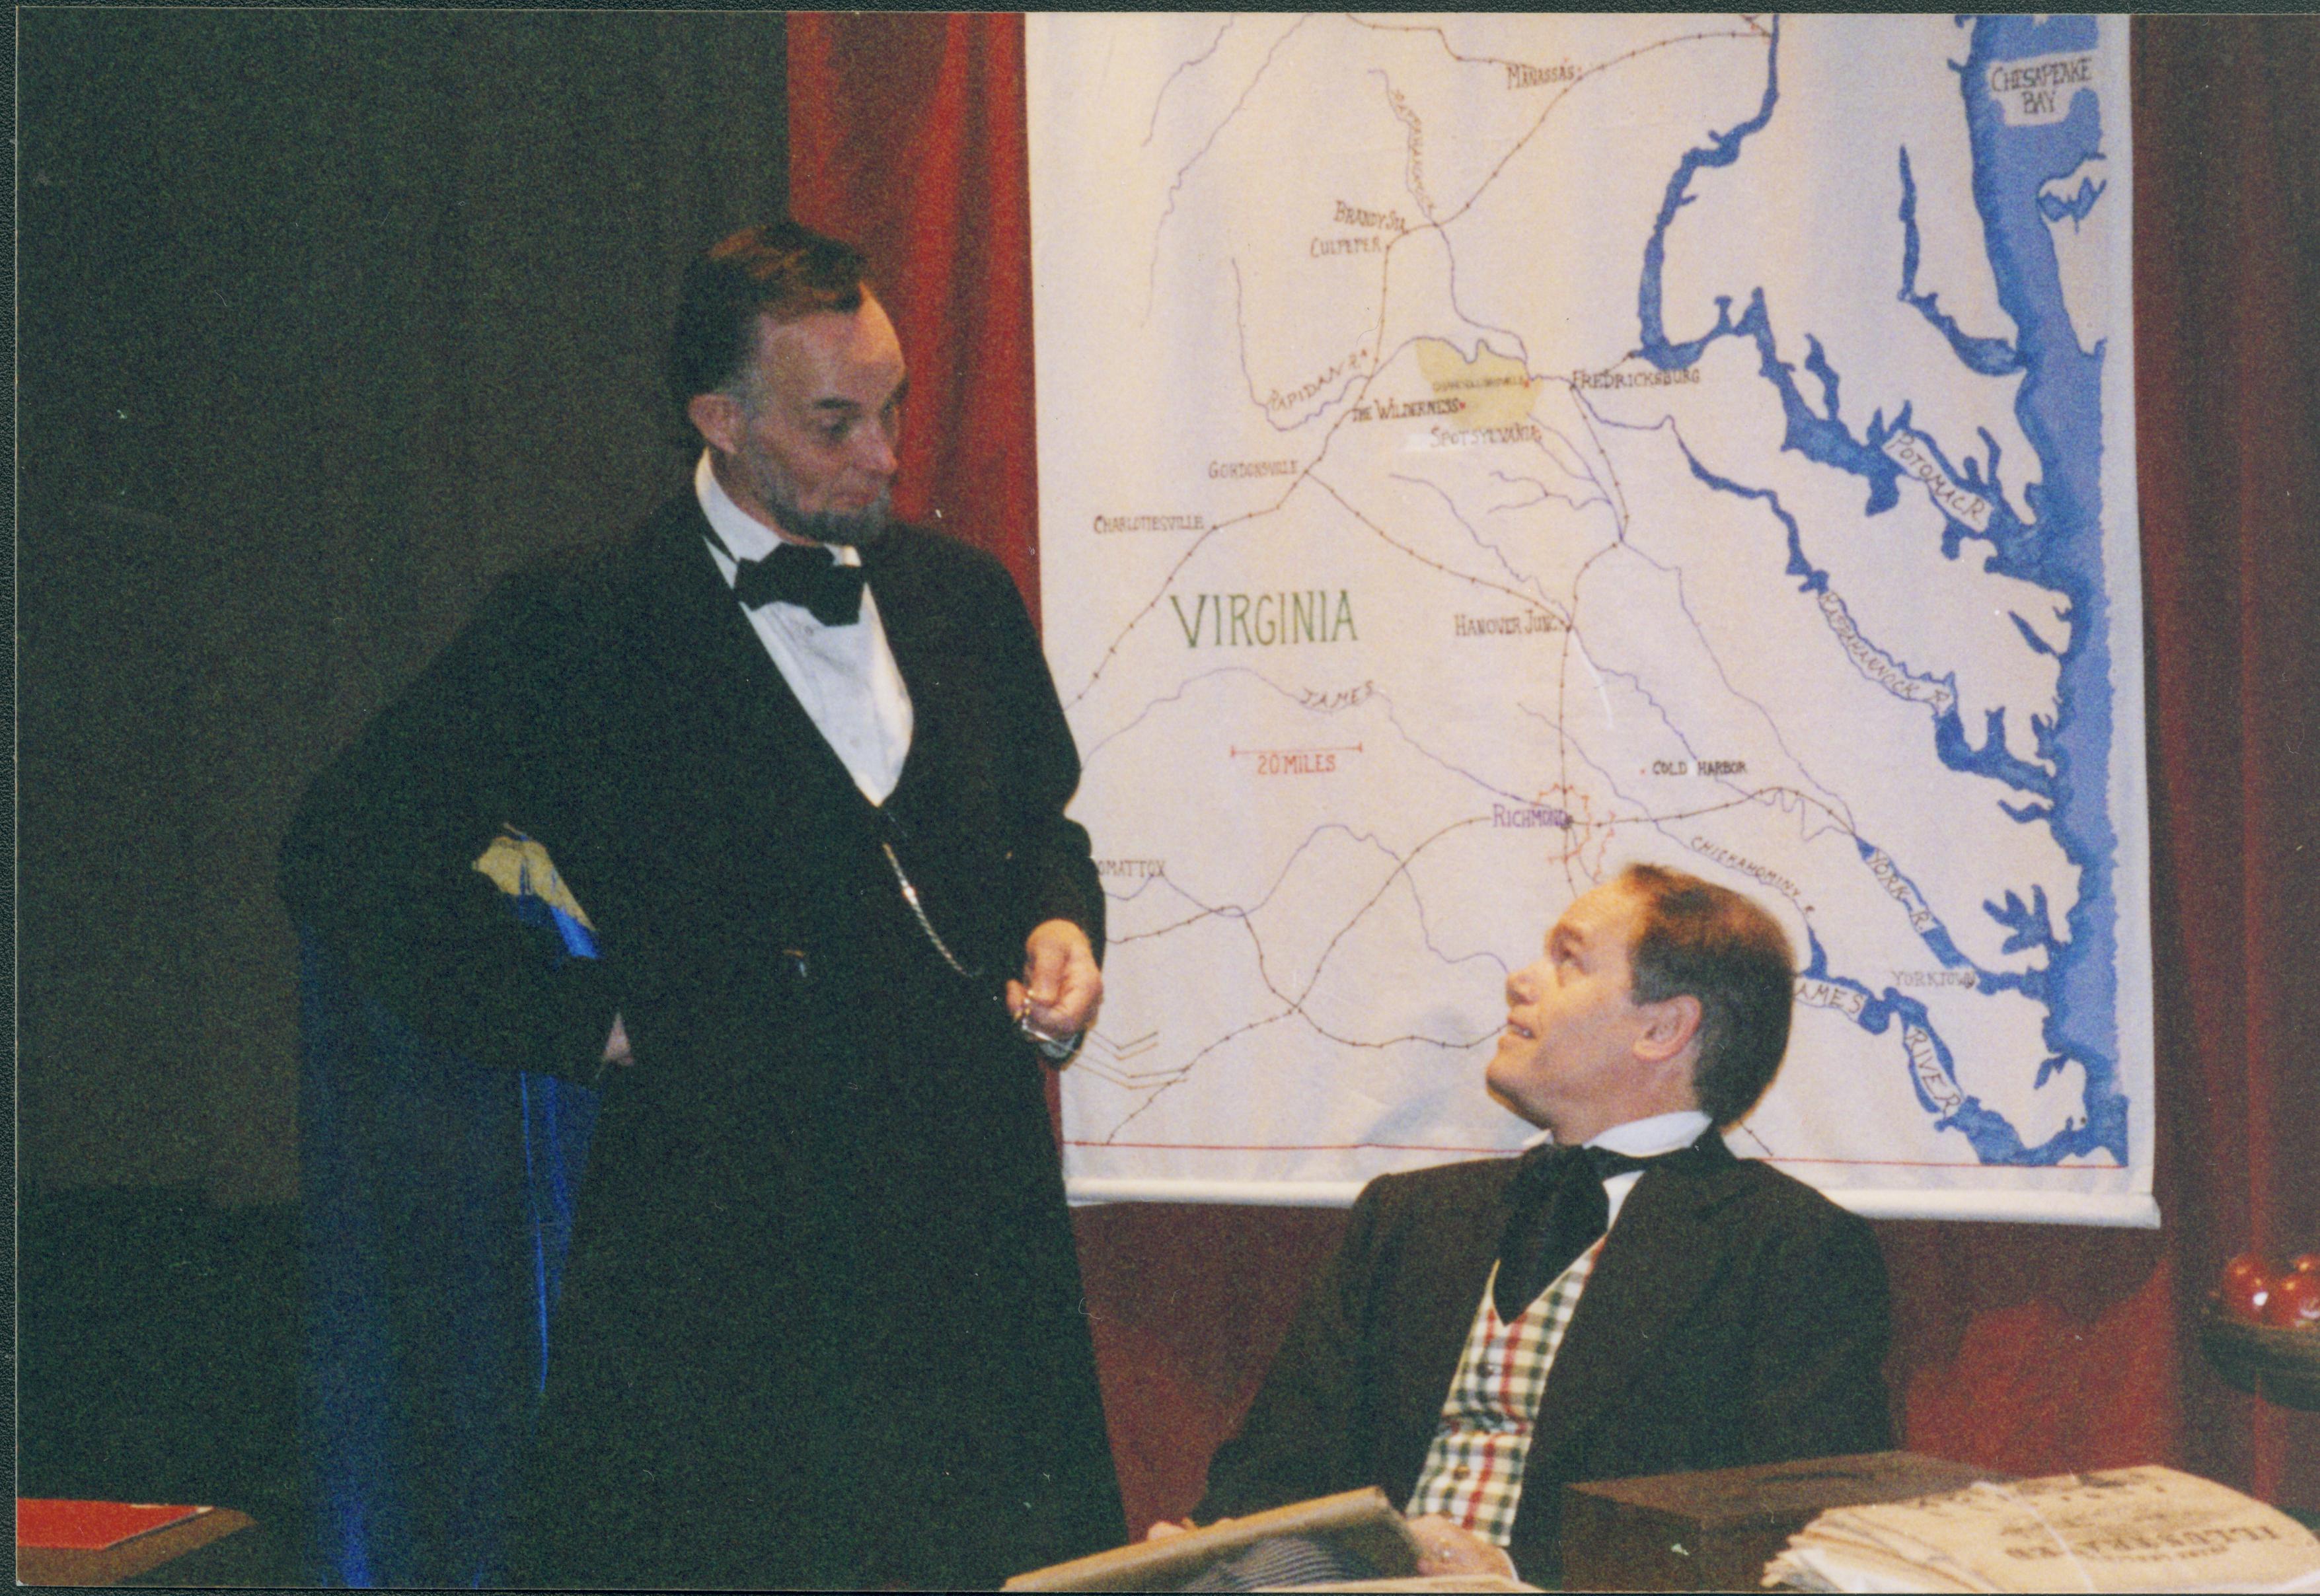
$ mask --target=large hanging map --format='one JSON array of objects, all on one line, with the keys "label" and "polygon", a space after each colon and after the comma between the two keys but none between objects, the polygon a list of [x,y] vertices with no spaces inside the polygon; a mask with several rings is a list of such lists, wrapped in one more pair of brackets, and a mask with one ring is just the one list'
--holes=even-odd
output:
[{"label": "large hanging map", "polygon": [[1781,916],[1799,949],[1798,1023],[1780,1081],[1729,1140],[1869,1213],[2151,1223],[2151,1041],[2139,593],[2134,536],[2125,24],[2081,17],[1119,15],[1028,18],[1044,612],[1049,656],[1086,764],[1074,813],[1094,834],[1112,916],[1104,1012],[1064,1092],[1068,1169],[1076,1196],[1341,1202],[1373,1173],[1516,1147],[1528,1132],[1483,1096],[1505,984],[1569,900],[1633,859],[1671,864],[1752,893]]}]

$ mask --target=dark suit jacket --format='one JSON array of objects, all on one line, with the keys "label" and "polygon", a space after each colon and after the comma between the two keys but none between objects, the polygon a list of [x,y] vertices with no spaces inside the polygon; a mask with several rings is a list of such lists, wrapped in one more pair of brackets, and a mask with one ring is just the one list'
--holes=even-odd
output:
[{"label": "dark suit jacket", "polygon": [[[1712,1132],[1682,1154],[1645,1172],[1629,1195],[1596,1264],[1553,1366],[1527,1459],[1510,1553],[1528,1578],[1554,1578],[1563,1483],[1883,1448],[1890,1441],[1881,1366],[1889,1336],[1885,1267],[1870,1227],[1804,1185],[1761,1163],[1735,1160]],[[1515,1159],[1460,1163],[1371,1182],[1355,1205],[1342,1249],[1311,1291],[1238,1435],[1216,1455],[1200,1518],[1237,1514],[1373,1483],[1401,1505],[1413,1491],[1497,1252]]]},{"label": "dark suit jacket", "polygon": [[[509,579],[434,663],[313,785],[285,844],[282,888],[292,909],[412,1023],[478,1060],[593,1078],[613,1013],[621,1014],[639,1062],[605,1084],[558,1319],[520,1573],[549,1583],[974,1583],[1118,1542],[1123,1534],[1038,1061],[1011,1033],[998,995],[1032,924],[1066,917],[1101,942],[1103,902],[1083,832],[1061,813],[1077,780],[1077,758],[1021,600],[998,563],[948,539],[903,527],[865,554],[869,582],[914,708],[913,740],[897,789],[883,807],[865,801],[762,648],[704,550],[705,523],[688,492],[628,537]],[[597,930],[601,961],[558,959],[471,863],[504,825],[542,841]],[[965,981],[942,964],[903,902],[880,843],[895,848],[948,945],[983,976]]]}]

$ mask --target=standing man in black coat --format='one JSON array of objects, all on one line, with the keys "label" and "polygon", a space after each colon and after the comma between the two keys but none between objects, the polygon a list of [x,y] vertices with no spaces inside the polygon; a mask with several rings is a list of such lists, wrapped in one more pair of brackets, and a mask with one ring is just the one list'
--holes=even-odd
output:
[{"label": "standing man in black coat", "polygon": [[1519,1158],[1464,1162],[1372,1181],[1356,1201],[1341,1250],[1310,1294],[1242,1428],[1212,1461],[1201,1518],[1239,1514],[1373,1484],[1406,1510],[1428,1557],[1420,1573],[1503,1572],[1550,1584],[1558,1577],[1560,1499],[1564,1483],[1883,1449],[1890,1436],[1881,1366],[1890,1335],[1885,1267],[1870,1226],[1791,1177],[1730,1154],[1716,1129],[1745,1115],[1771,1081],[1788,1041],[1794,964],[1785,934],[1762,908],[1726,888],[1654,866],[1635,866],[1575,900],[1548,933],[1543,957],[1508,979],[1509,1022],[1484,1078],[1495,1100],[1552,1135]]},{"label": "standing man in black coat", "polygon": [[[601,1081],[604,1090],[508,1573],[512,1583],[603,1586],[971,1586],[1119,1542],[1124,1534],[1038,1059],[1085,1029],[1099,1002],[1102,899],[1084,832],[1062,814],[1079,776],[1076,755],[1021,598],[995,560],[886,517],[906,382],[902,347],[854,250],[786,222],[727,238],[688,270],[670,361],[675,397],[706,444],[690,488],[628,537],[511,577],[430,669],[313,786],[284,848],[285,899],[392,1009],[476,1060]],[[544,851],[593,933],[595,957],[549,957],[483,863]]]}]

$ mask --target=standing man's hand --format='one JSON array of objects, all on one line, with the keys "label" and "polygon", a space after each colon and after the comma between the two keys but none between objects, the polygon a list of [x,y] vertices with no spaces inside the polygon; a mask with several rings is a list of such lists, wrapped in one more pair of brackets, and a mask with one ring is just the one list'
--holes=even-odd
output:
[{"label": "standing man's hand", "polygon": [[633,1054],[621,1015],[616,1012],[601,1059],[601,1063],[605,1066],[627,1067],[634,1063]]},{"label": "standing man's hand", "polygon": [[1074,922],[1059,919],[1042,922],[1027,936],[1022,978],[1008,982],[1006,995],[1010,1013],[1047,1040],[1060,1040],[1078,1034],[1092,1023],[1101,997],[1102,978],[1087,933]]}]

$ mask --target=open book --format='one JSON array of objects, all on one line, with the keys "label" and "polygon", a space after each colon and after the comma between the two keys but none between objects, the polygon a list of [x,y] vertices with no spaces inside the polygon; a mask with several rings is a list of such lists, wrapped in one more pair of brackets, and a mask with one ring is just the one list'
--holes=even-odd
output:
[{"label": "open book", "polygon": [[1763,1582],[1823,1591],[2320,1591],[2320,1539],[2288,1517],[2228,1487],[2166,1467],[2152,1465],[1965,1488],[1904,1501],[1834,1509],[1819,1514],[1766,1568]]}]

